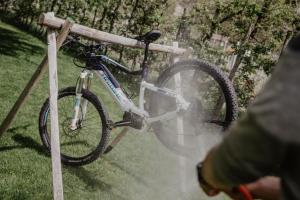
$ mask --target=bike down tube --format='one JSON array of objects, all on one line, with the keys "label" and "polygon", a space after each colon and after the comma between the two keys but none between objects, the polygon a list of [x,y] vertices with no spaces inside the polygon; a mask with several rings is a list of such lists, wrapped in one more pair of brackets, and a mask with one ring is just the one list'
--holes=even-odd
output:
[{"label": "bike down tube", "polygon": [[99,77],[102,82],[105,86],[107,90],[108,90],[112,97],[115,101],[120,107],[122,111],[132,112],[138,114],[138,115],[148,117],[149,115],[146,111],[142,110],[135,106],[133,102],[129,99],[127,97],[124,93],[120,87],[115,87],[115,86],[110,79],[111,79],[110,74],[108,74],[103,70],[95,70],[95,72]]}]

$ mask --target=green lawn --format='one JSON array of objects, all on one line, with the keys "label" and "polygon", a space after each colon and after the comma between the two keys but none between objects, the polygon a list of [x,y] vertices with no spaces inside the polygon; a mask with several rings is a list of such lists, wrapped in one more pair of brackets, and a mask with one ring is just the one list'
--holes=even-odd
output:
[{"label": "green lawn", "polygon": [[[63,166],[64,193],[65,199],[138,200],[160,199],[164,200],[183,199],[190,200],[207,198],[202,196],[195,180],[194,171],[194,164],[187,166],[188,178],[186,186],[187,193],[183,194],[180,190],[181,182],[179,172],[183,170],[179,168],[177,158],[160,144],[152,133],[139,133],[132,130],[111,153],[84,167],[69,167]],[[35,199],[52,199],[51,159],[45,152],[39,137],[38,126],[38,114],[43,102],[48,94],[47,74],[40,83],[19,113],[11,128],[0,139],[0,199],[30,200]],[[7,24],[0,21],[0,108],[0,121],[2,121],[24,87],[33,72],[42,59],[45,52],[46,45],[38,39]],[[63,54],[59,54],[59,87],[62,88],[67,86],[74,85],[80,70],[72,65],[72,58]],[[113,119],[117,118],[119,114],[116,106],[95,80],[93,90],[102,98]]]}]

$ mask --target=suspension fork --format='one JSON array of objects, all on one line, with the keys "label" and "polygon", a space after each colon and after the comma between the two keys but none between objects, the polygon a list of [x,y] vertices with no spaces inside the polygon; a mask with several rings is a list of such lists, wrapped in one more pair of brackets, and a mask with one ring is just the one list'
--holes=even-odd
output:
[{"label": "suspension fork", "polygon": [[[82,94],[82,90],[85,89],[89,90],[91,85],[91,80],[93,76],[93,74],[88,70],[83,70],[80,75],[79,79],[76,85],[76,94],[74,106],[73,116],[70,127],[72,131],[77,129],[79,124],[78,125],[79,118],[81,123],[84,119],[86,114],[88,101],[85,99],[81,100]],[[80,124],[81,127],[82,124]],[[80,114],[81,116],[78,115]]]},{"label": "suspension fork", "polygon": [[[93,73],[91,73],[90,70],[87,76],[88,77],[84,79],[85,83],[84,81],[83,87],[84,89],[89,90],[90,90],[92,78],[93,78]],[[82,119],[84,120],[86,115],[88,103],[89,102],[85,99],[83,99],[82,106]]]}]

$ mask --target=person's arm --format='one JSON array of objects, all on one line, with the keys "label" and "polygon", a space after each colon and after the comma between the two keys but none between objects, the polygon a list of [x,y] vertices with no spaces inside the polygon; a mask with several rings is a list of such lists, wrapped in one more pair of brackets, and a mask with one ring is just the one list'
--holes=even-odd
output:
[{"label": "person's arm", "polygon": [[[279,164],[284,164],[283,161],[288,154],[287,146],[300,143],[299,131],[300,127],[299,119],[300,115],[300,94],[299,90],[300,80],[300,59],[299,55],[300,51],[300,34],[292,40],[277,64],[273,75],[255,101],[249,108],[246,116],[237,123],[228,131],[229,135],[221,144],[210,152],[205,161],[203,167],[203,175],[207,182],[216,188],[227,189],[242,184],[252,183],[272,173],[274,169],[278,170]],[[247,185],[255,191],[259,183]],[[283,184],[287,181],[283,174],[282,178]],[[278,181],[274,185],[273,189],[278,185]]]},{"label": "person's arm", "polygon": [[277,167],[281,160],[285,150],[285,144],[283,143],[274,136],[270,134],[257,123],[253,114],[249,113],[235,124],[229,131],[230,133],[221,144],[210,151],[203,164],[203,176],[210,185],[218,189],[227,190],[242,184],[250,183],[255,181],[262,177],[272,174]]}]

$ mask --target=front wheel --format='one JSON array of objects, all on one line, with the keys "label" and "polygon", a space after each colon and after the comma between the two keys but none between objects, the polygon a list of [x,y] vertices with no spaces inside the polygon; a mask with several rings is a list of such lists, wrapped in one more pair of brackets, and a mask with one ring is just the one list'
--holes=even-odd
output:
[{"label": "front wheel", "polygon": [[[156,86],[170,89],[181,95],[190,104],[187,110],[178,112],[176,116],[170,120],[160,121],[153,124],[153,129],[158,139],[168,148],[182,155],[188,156],[195,155],[202,150],[202,152],[207,150],[222,139],[224,130],[229,126],[231,122],[235,120],[237,115],[237,103],[235,91],[230,81],[222,72],[219,68],[200,60],[184,60],[176,63],[164,71],[159,77],[157,81]],[[177,103],[175,98],[160,94],[154,93],[150,99],[150,112],[152,116],[158,116],[168,112],[171,112],[177,109]]]},{"label": "front wheel", "polygon": [[[68,165],[77,166],[87,164],[95,160],[104,152],[108,139],[109,133],[107,125],[107,118],[99,99],[94,94],[87,90],[82,90],[82,94],[80,107],[78,117],[77,127],[75,130],[71,128],[71,122],[73,117],[75,100],[76,96],[75,87],[69,87],[60,91],[58,95],[58,109],[59,129],[60,137],[61,159],[64,164]],[[40,112],[39,121],[39,130],[42,142],[50,153],[50,140],[50,114],[49,99],[47,99],[44,104]]]}]

